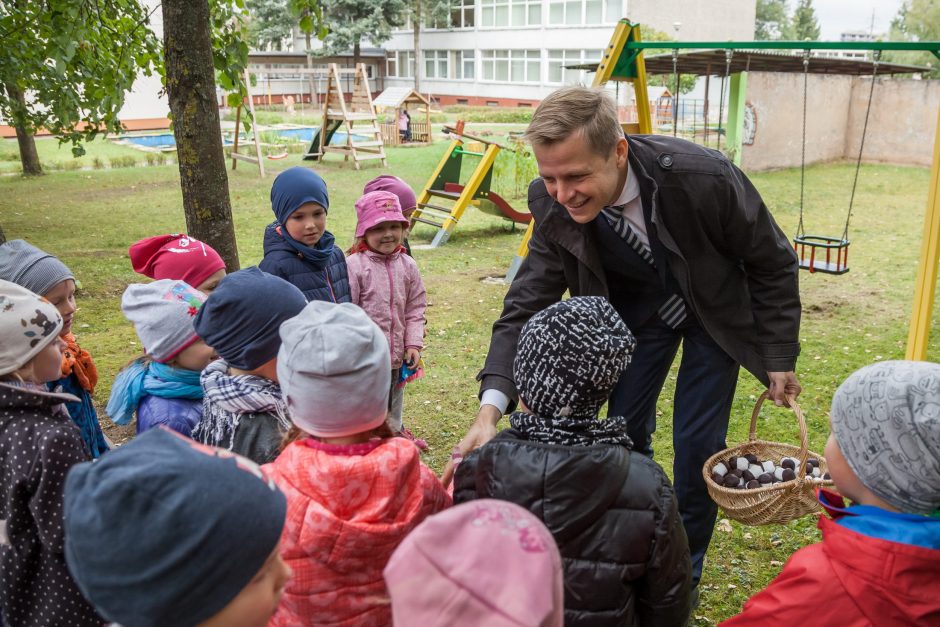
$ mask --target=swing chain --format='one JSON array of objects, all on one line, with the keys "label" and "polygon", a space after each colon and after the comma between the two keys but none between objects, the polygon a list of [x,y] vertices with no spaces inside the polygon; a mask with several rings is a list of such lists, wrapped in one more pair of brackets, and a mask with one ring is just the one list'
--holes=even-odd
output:
[{"label": "swing chain", "polygon": [[808,94],[808,76],[809,70],[810,50],[804,50],[803,57],[803,76],[804,80],[803,91],[802,141],[801,164],[799,219],[797,234],[797,238],[801,237],[805,235],[803,220],[804,208],[805,168],[807,106]]},{"label": "swing chain", "polygon": [[842,240],[847,241],[848,232],[860,170],[870,113],[873,97],[873,93],[876,81],[878,68],[880,62],[881,50],[875,50],[873,56],[872,63],[873,69],[870,89],[863,128],[857,160],[855,174],[851,193],[849,206],[843,233]]},{"label": "swing chain", "polygon": [[672,51],[672,57],[673,71],[675,82],[675,92],[673,95],[673,136],[677,137],[678,115],[678,109],[679,87],[680,79],[677,68],[678,63],[679,49],[675,48]]}]

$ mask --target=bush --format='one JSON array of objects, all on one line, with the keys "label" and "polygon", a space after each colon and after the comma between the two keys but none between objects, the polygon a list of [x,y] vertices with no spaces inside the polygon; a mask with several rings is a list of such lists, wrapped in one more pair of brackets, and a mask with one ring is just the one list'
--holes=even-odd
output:
[{"label": "bush", "polygon": [[63,162],[62,167],[63,170],[70,171],[77,170],[82,168],[82,163],[77,159],[73,158]]},{"label": "bush", "polygon": [[530,123],[534,108],[485,107],[460,105],[448,106],[443,109],[446,113],[457,114],[458,118],[467,122],[482,123]]},{"label": "bush", "polygon": [[110,168],[133,167],[137,165],[137,161],[135,157],[130,155],[123,155],[110,158]]},{"label": "bush", "polygon": [[103,169],[106,165],[103,159],[97,156],[95,156],[92,161],[92,165],[94,169]]},{"label": "bush", "polygon": [[146,160],[149,165],[161,165],[165,163],[166,159],[162,152],[146,152]]}]

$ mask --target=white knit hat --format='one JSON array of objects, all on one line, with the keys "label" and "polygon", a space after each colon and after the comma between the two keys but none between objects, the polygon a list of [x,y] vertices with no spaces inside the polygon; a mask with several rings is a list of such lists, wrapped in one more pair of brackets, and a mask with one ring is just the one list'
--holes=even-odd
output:
[{"label": "white knit hat", "polygon": [[146,284],[130,284],[123,294],[121,304],[123,313],[133,324],[146,352],[157,362],[164,363],[168,361],[199,339],[194,329],[194,320],[206,297],[183,281],[165,279]]},{"label": "white knit hat", "polygon": [[63,325],[63,321],[57,309],[47,301],[27,289],[9,281],[0,280],[0,376],[16,371],[32,360],[35,356],[58,337]]},{"label": "white knit hat", "polygon": [[279,329],[282,343],[278,353],[277,370],[280,385],[292,422],[303,431],[319,437],[342,437],[374,429],[386,421],[390,386],[389,347],[384,334],[362,309],[350,303],[335,304],[324,301],[312,301],[296,316],[284,322]]}]

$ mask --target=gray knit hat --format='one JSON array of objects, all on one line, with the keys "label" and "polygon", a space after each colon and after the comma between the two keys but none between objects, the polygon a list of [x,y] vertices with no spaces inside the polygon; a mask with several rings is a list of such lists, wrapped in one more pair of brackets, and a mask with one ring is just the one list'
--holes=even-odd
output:
[{"label": "gray knit hat", "polygon": [[0,279],[16,283],[41,296],[45,295],[55,286],[62,281],[68,279],[74,280],[74,276],[67,266],[54,256],[43,251],[23,240],[11,240],[0,245]]},{"label": "gray knit hat", "polygon": [[885,501],[905,512],[931,514],[940,508],[940,364],[909,361],[886,361],[867,366],[853,373],[837,390],[833,399],[831,414],[832,431],[850,468],[867,488]]},{"label": "gray knit hat", "polygon": [[63,325],[63,321],[57,309],[47,301],[36,294],[17,284],[0,279],[0,376],[17,370],[32,360],[37,354],[58,337]]},{"label": "gray knit hat", "polygon": [[575,297],[555,304],[533,315],[523,328],[518,343],[513,372],[520,398],[532,413],[545,417],[595,418],[630,361],[636,346],[634,337],[617,312],[604,297]]},{"label": "gray knit hat", "polygon": [[350,303],[335,304],[324,301],[312,301],[296,316],[284,322],[280,328],[281,346],[278,353],[277,370],[280,385],[292,422],[303,431],[319,437],[342,437],[374,429],[386,421],[390,386],[389,349],[384,334],[362,309]]},{"label": "gray knit hat", "polygon": [[169,361],[179,353],[199,339],[194,328],[194,320],[206,297],[183,281],[165,279],[146,284],[130,284],[123,294],[121,304],[123,313],[133,324],[146,352],[156,361],[162,363]]}]

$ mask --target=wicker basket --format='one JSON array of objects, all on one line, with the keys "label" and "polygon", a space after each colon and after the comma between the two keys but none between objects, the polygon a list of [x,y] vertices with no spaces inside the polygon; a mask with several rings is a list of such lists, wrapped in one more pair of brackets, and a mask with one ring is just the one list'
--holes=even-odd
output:
[{"label": "wicker basket", "polygon": [[[715,454],[704,463],[703,474],[710,496],[724,511],[729,518],[749,525],[780,524],[796,519],[820,509],[815,493],[816,488],[834,485],[829,481],[805,476],[806,459],[813,456],[819,460],[819,467],[822,474],[829,472],[826,459],[807,449],[807,428],[801,408],[791,398],[790,405],[798,421],[800,433],[800,446],[756,439],[756,425],[762,404],[769,394],[766,390],[757,401],[752,413],[748,441]],[[785,456],[796,458],[800,463],[795,480],[747,490],[742,490],[725,487],[714,482],[711,477],[712,469],[719,461],[724,461],[733,456],[744,456],[751,453],[762,459],[778,460]]]}]

